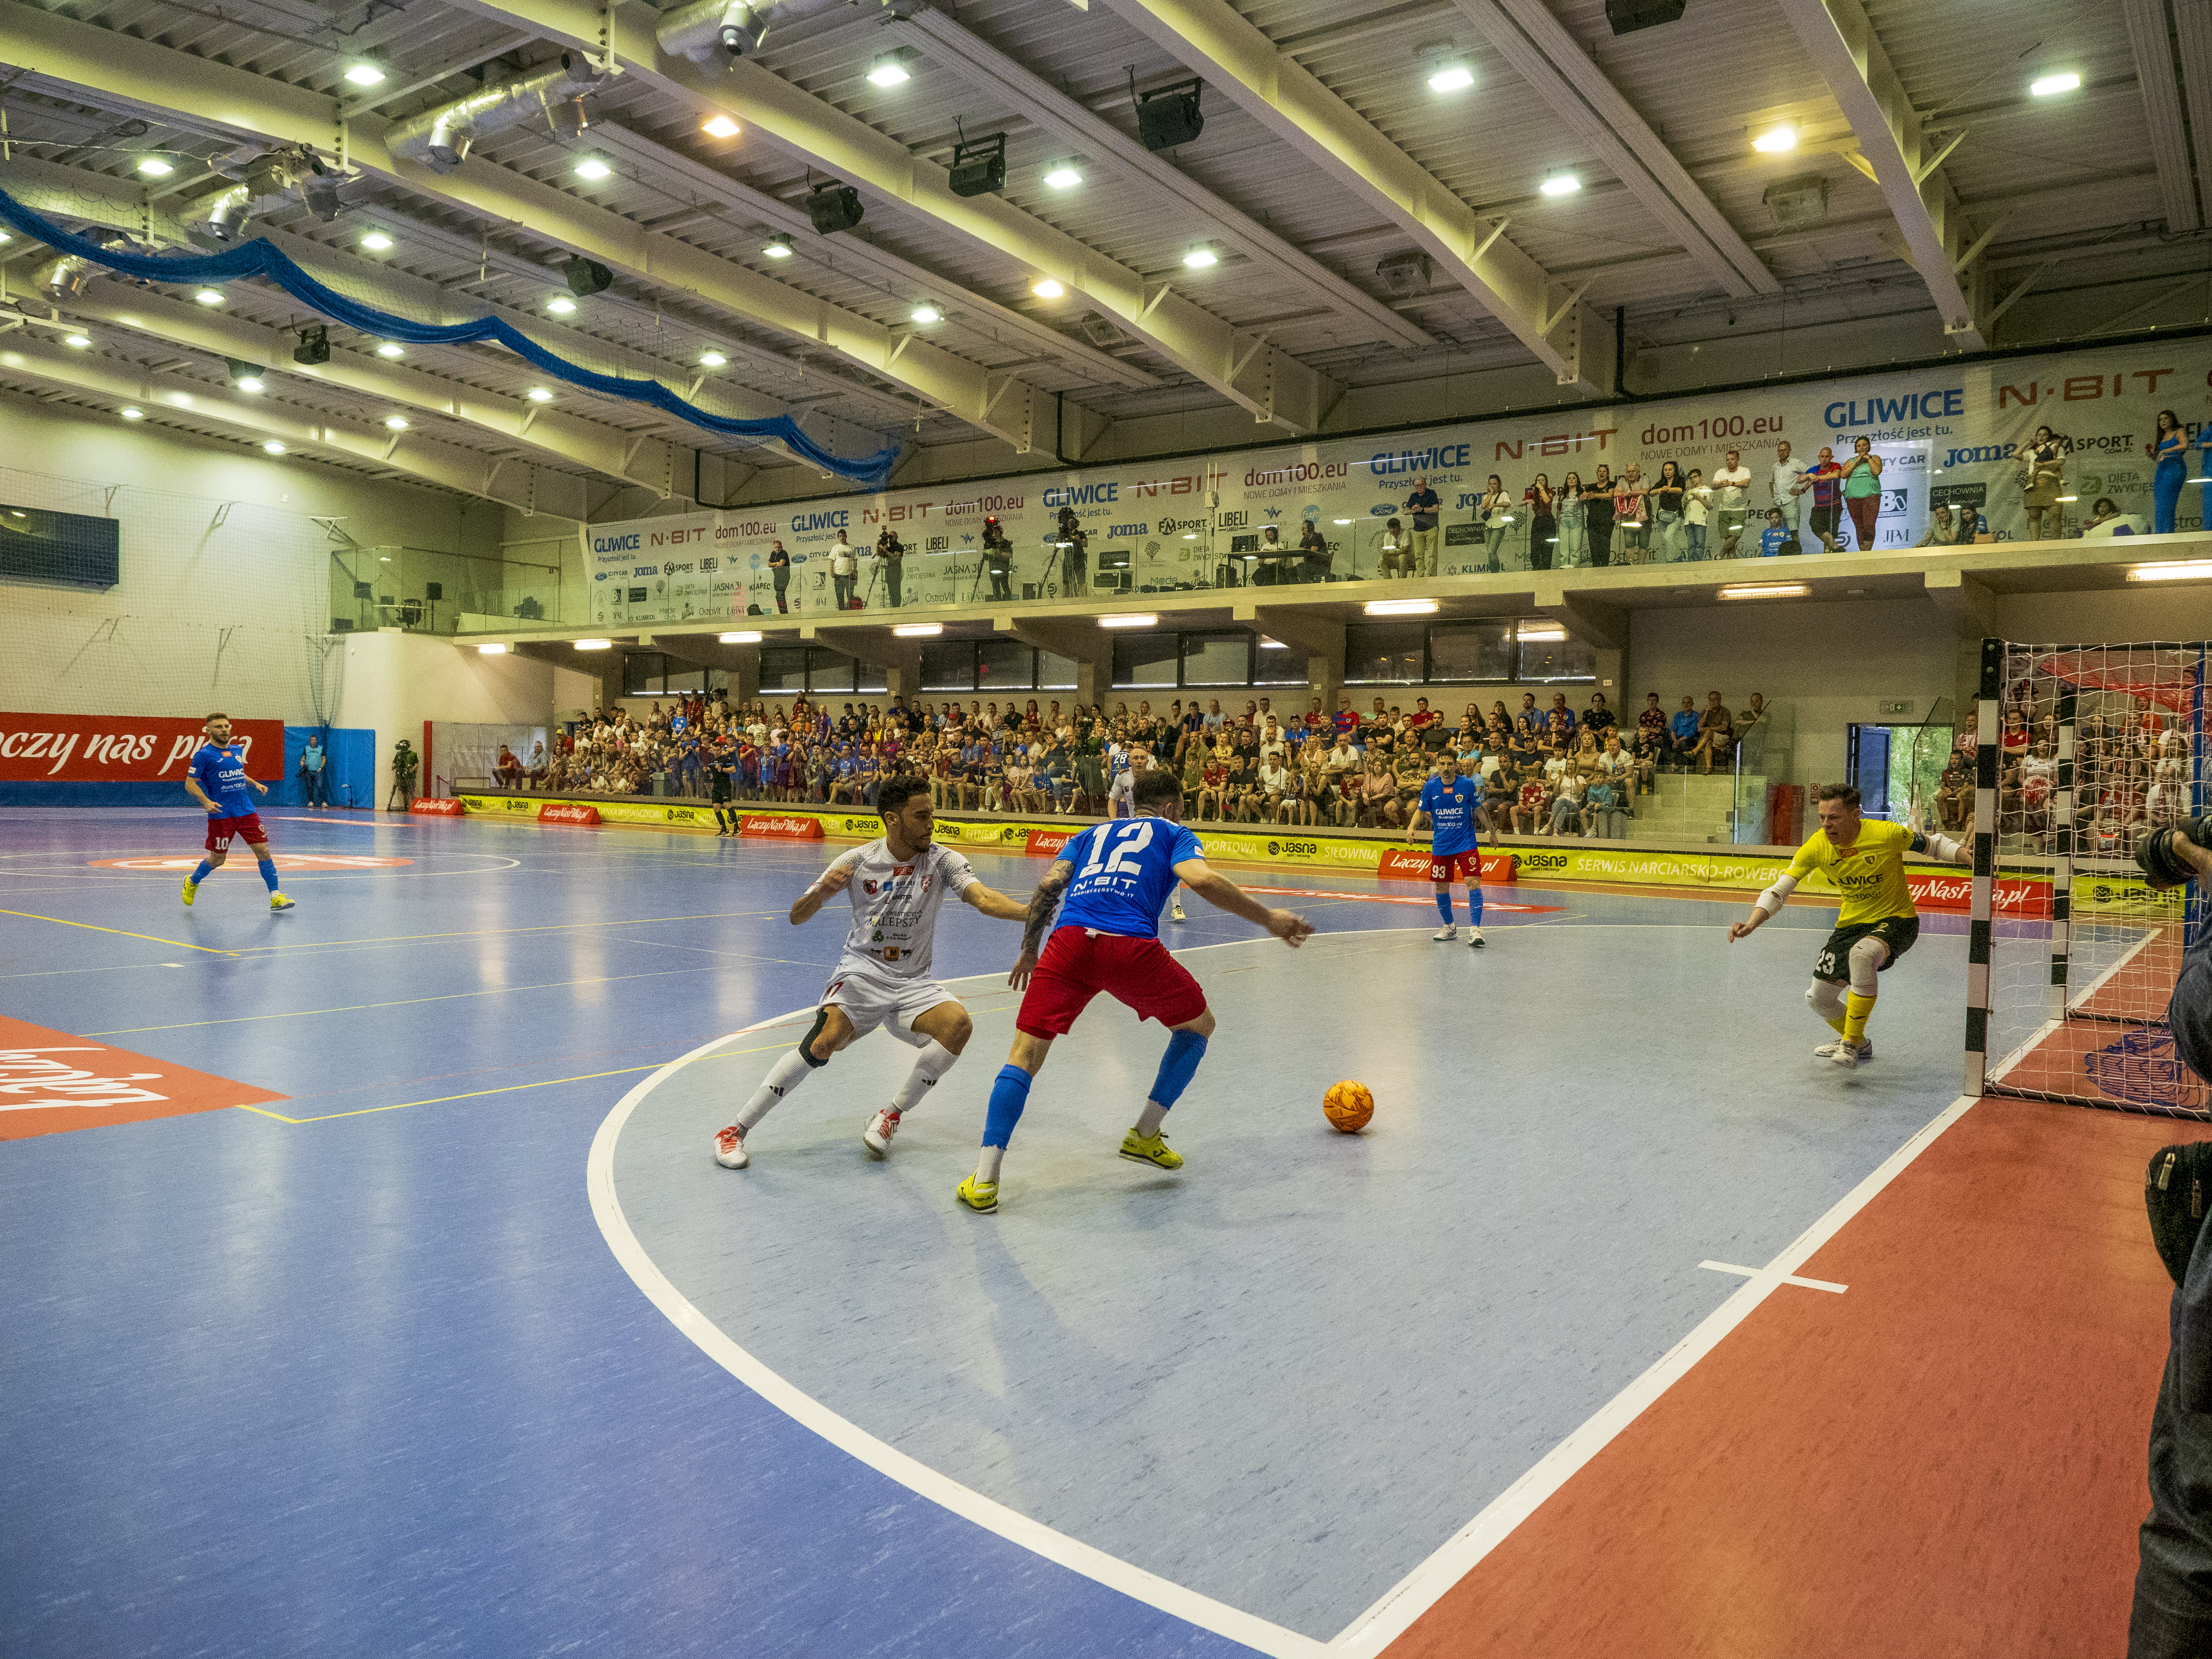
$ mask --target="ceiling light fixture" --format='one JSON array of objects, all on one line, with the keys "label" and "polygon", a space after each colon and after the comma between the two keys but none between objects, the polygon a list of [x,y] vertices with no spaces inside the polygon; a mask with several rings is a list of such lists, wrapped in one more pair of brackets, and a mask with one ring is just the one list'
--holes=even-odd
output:
[{"label": "ceiling light fixture", "polygon": [[1334,524],[1340,526],[1351,525],[1354,520],[1347,518],[1341,518],[1332,520]]},{"label": "ceiling light fixture", "polygon": [[396,342],[386,341],[379,344],[376,350],[378,356],[395,361],[404,356],[404,349]]},{"label": "ceiling light fixture", "polygon": [[261,446],[264,453],[272,456],[280,456],[287,453],[286,446],[279,441],[270,440],[266,441]]},{"label": "ceiling light fixture", "polygon": [[1783,123],[1768,129],[1753,138],[1751,146],[1755,151],[1765,154],[1784,154],[1794,149],[1797,142],[1797,131],[1792,125]]},{"label": "ceiling light fixture", "polygon": [[554,395],[550,390],[541,386],[533,386],[525,394],[529,401],[541,404],[551,401]]},{"label": "ceiling light fixture", "polygon": [[1519,629],[1517,637],[1520,641],[1564,641],[1567,637],[1567,632],[1563,627],[1554,626],[1524,627]]},{"label": "ceiling light fixture", "polygon": [[1282,650],[1289,648],[1285,642],[1262,636],[1259,641],[1259,648],[1265,650]]},{"label": "ceiling light fixture", "polygon": [[2081,76],[2073,71],[2061,71],[2040,76],[2031,82],[2029,91],[2033,96],[2045,97],[2077,89],[2081,84]]},{"label": "ceiling light fixture", "polygon": [[574,175],[589,182],[599,182],[611,177],[614,170],[611,164],[601,156],[587,155],[577,161],[573,169]]},{"label": "ceiling light fixture", "polygon": [[1200,270],[1212,267],[1218,264],[1218,256],[1211,247],[1197,246],[1188,251],[1182,257],[1182,264],[1188,269]]},{"label": "ceiling light fixture", "polygon": [[395,246],[392,238],[382,231],[370,231],[361,238],[359,246],[370,252],[380,252],[390,251]]},{"label": "ceiling light fixture", "polygon": [[574,649],[580,651],[592,651],[610,649],[614,642],[608,639],[577,639],[572,642]]},{"label": "ceiling light fixture", "polygon": [[346,82],[356,87],[368,88],[381,84],[386,77],[385,72],[375,64],[365,61],[356,63],[345,70],[343,77]]},{"label": "ceiling light fixture", "polygon": [[507,654],[510,647],[507,644],[499,642],[490,642],[479,645],[477,648],[479,654],[490,655]]},{"label": "ceiling light fixture", "polygon": [[872,64],[866,77],[871,84],[884,88],[893,88],[904,83],[912,78],[905,65],[903,49],[897,49],[878,58]]},{"label": "ceiling light fixture", "polygon": [[1431,614],[1437,611],[1439,602],[1431,599],[1382,600],[1368,602],[1364,607],[1364,615],[1376,617],[1405,616]]},{"label": "ceiling light fixture", "polygon": [[934,306],[923,302],[915,307],[910,314],[911,320],[916,324],[927,325],[942,320],[942,313]]},{"label": "ceiling light fixture", "polygon": [[1718,591],[1718,598],[1726,600],[1807,596],[1810,588],[1804,583],[1778,582],[1723,586]]},{"label": "ceiling light fixture", "polygon": [[568,316],[574,313],[577,308],[574,300],[565,295],[558,295],[548,301],[546,308],[550,313],[557,316]]},{"label": "ceiling light fixture", "polygon": [[738,644],[758,643],[763,640],[763,633],[759,630],[738,630],[718,635],[719,642],[726,644]]},{"label": "ceiling light fixture", "polygon": [[697,360],[698,366],[712,369],[726,366],[728,360],[726,355],[715,349],[710,349],[702,351]]},{"label": "ceiling light fixture", "polygon": [[703,133],[718,139],[727,139],[738,136],[741,130],[738,122],[726,114],[717,114],[705,120],[701,127]]},{"label": "ceiling light fixture", "polygon": [[945,627],[939,622],[897,625],[892,630],[895,636],[909,638],[924,637],[933,637],[942,635]]},{"label": "ceiling light fixture", "polygon": [[1566,173],[1548,177],[1540,182],[1539,190],[1544,196],[1556,198],[1569,195],[1579,191],[1582,184],[1577,176]]},{"label": "ceiling light fixture", "polygon": [[64,337],[64,345],[75,349],[86,349],[93,343],[89,337],[81,332],[72,332]]},{"label": "ceiling light fixture", "polygon": [[1048,188],[1058,191],[1068,190],[1082,185],[1085,178],[1076,162],[1069,161],[1057,164],[1042,175],[1042,182]]},{"label": "ceiling light fixture", "polygon": [[761,250],[764,257],[776,259],[787,258],[793,255],[793,250],[791,238],[787,235],[779,235],[771,239]]},{"label": "ceiling light fixture", "polygon": [[169,177],[174,171],[173,164],[161,156],[147,155],[140,158],[137,164],[137,169],[141,175],[148,178],[157,179]]},{"label": "ceiling light fixture", "polygon": [[125,407],[119,412],[121,418],[129,421],[137,421],[144,418],[143,411],[135,407]]},{"label": "ceiling light fixture", "polygon": [[2134,566],[2127,573],[2127,579],[2133,581],[2191,580],[2212,579],[2212,561],[2201,559],[2168,562]]},{"label": "ceiling light fixture", "polygon": [[1059,281],[1047,277],[1040,279],[1033,284],[1030,290],[1035,296],[1048,300],[1054,300],[1062,297],[1066,290]]},{"label": "ceiling light fixture", "polygon": [[1440,69],[1429,76],[1427,84],[1433,92],[1446,94],[1464,90],[1474,84],[1473,71],[1463,64],[1451,64]]},{"label": "ceiling light fixture", "polygon": [[203,288],[195,294],[194,298],[198,304],[207,307],[221,306],[226,302],[226,297],[221,290],[210,288]]},{"label": "ceiling light fixture", "polygon": [[386,429],[395,432],[409,430],[410,422],[404,416],[396,414],[386,416],[383,423]]},{"label": "ceiling light fixture", "polygon": [[1097,619],[1098,626],[1106,629],[1129,629],[1149,628],[1157,625],[1158,619],[1158,613],[1102,614]]},{"label": "ceiling light fixture", "polygon": [[235,390],[250,394],[258,394],[265,390],[265,381],[260,375],[246,374],[235,379],[233,383]]}]

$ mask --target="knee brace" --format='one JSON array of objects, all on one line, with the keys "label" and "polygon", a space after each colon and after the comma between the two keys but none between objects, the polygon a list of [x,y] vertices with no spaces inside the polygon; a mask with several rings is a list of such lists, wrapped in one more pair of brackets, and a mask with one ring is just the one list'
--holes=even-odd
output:
[{"label": "knee brace", "polygon": [[828,1063],[827,1058],[817,1058],[813,1052],[813,1043],[827,1026],[829,1006],[825,1005],[817,1009],[816,1020],[799,1046],[798,1053],[809,1066],[818,1069]]},{"label": "knee brace", "polygon": [[1805,997],[1814,1012],[1825,1021],[1833,1023],[1843,1018],[1845,1010],[1844,987],[1832,981],[1815,979],[1808,989]]},{"label": "knee brace", "polygon": [[1869,935],[1855,943],[1849,954],[1850,990],[1861,996],[1872,997],[1877,994],[1877,974],[1888,957],[1888,947],[1879,939]]}]

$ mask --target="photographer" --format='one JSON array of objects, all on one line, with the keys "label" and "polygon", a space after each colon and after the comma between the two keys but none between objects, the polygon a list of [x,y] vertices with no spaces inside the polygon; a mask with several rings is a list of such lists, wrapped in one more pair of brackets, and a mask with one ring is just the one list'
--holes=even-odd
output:
[{"label": "photographer", "polygon": [[[2155,1176],[2145,1190],[2154,1214],[2154,1232],[2176,1285],[2170,1315],[2171,1345],[2153,1417],[2148,1456],[2151,1510],[2139,1529],[2140,1557],[2130,1631],[2129,1659],[2177,1659],[2212,1652],[2212,1248],[2206,1245],[2200,1216],[2181,1237],[2158,1229],[2160,1202]],[[2169,1003],[2168,1023],[2176,1058],[2199,1079],[2212,1079],[2212,932],[2204,930],[2187,951]],[[2140,838],[2136,856],[2151,887],[2161,890],[2212,878],[2212,820],[2198,817],[2154,829]],[[2170,1152],[2182,1158],[2198,1149],[2187,1146],[2168,1149],[2152,1163],[2154,1172]],[[2199,1178],[2194,1171],[2171,1184],[2177,1197]]]},{"label": "photographer", "polygon": [[414,799],[420,767],[420,758],[409,740],[402,738],[396,744],[392,757],[392,786],[387,802],[387,810],[408,811]]},{"label": "photographer", "polygon": [[1079,519],[1072,508],[1062,507],[1060,514],[1059,535],[1062,556],[1062,593],[1068,598],[1087,594],[1087,545],[1090,535],[1080,527]]},{"label": "photographer", "polygon": [[985,520],[982,539],[983,561],[991,583],[991,599],[1007,600],[1012,599],[1010,581],[1012,566],[1012,549],[998,519],[991,516]]},{"label": "photographer", "polygon": [[874,553],[885,589],[887,606],[896,609],[901,604],[901,580],[905,549],[896,532],[887,526],[880,532],[875,545]]}]

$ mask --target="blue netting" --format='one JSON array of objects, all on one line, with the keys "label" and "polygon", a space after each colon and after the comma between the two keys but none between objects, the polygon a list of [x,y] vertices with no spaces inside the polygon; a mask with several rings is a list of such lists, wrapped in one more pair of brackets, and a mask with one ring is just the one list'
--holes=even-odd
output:
[{"label": "blue netting", "polygon": [[645,403],[707,431],[733,437],[779,441],[795,455],[835,475],[879,489],[886,484],[898,451],[894,446],[862,459],[844,459],[817,445],[789,416],[744,420],[703,411],[659,381],[599,374],[552,353],[495,315],[461,324],[425,323],[381,310],[340,295],[313,277],[265,239],[252,239],[217,254],[143,254],[111,248],[64,229],[0,191],[0,220],[23,235],[133,278],[173,283],[215,284],[256,276],[266,279],[319,314],[357,331],[406,343],[435,345],[489,341],[502,345],[550,376],[601,395]]}]

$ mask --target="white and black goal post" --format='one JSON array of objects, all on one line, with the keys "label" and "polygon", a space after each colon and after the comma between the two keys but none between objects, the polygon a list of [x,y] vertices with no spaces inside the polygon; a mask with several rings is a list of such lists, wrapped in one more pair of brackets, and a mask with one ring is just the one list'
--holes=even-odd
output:
[{"label": "white and black goal post", "polygon": [[1984,640],[1975,723],[1973,851],[1965,1076],[1966,1091],[2061,1102],[2109,1109],[2212,1120],[2212,1091],[2177,1060],[2166,1012],[2185,953],[2206,926],[2205,902],[2194,884],[2162,892],[2151,888],[2134,859],[2138,841],[2153,830],[2206,811],[2208,643],[2200,641],[2043,645]]}]

